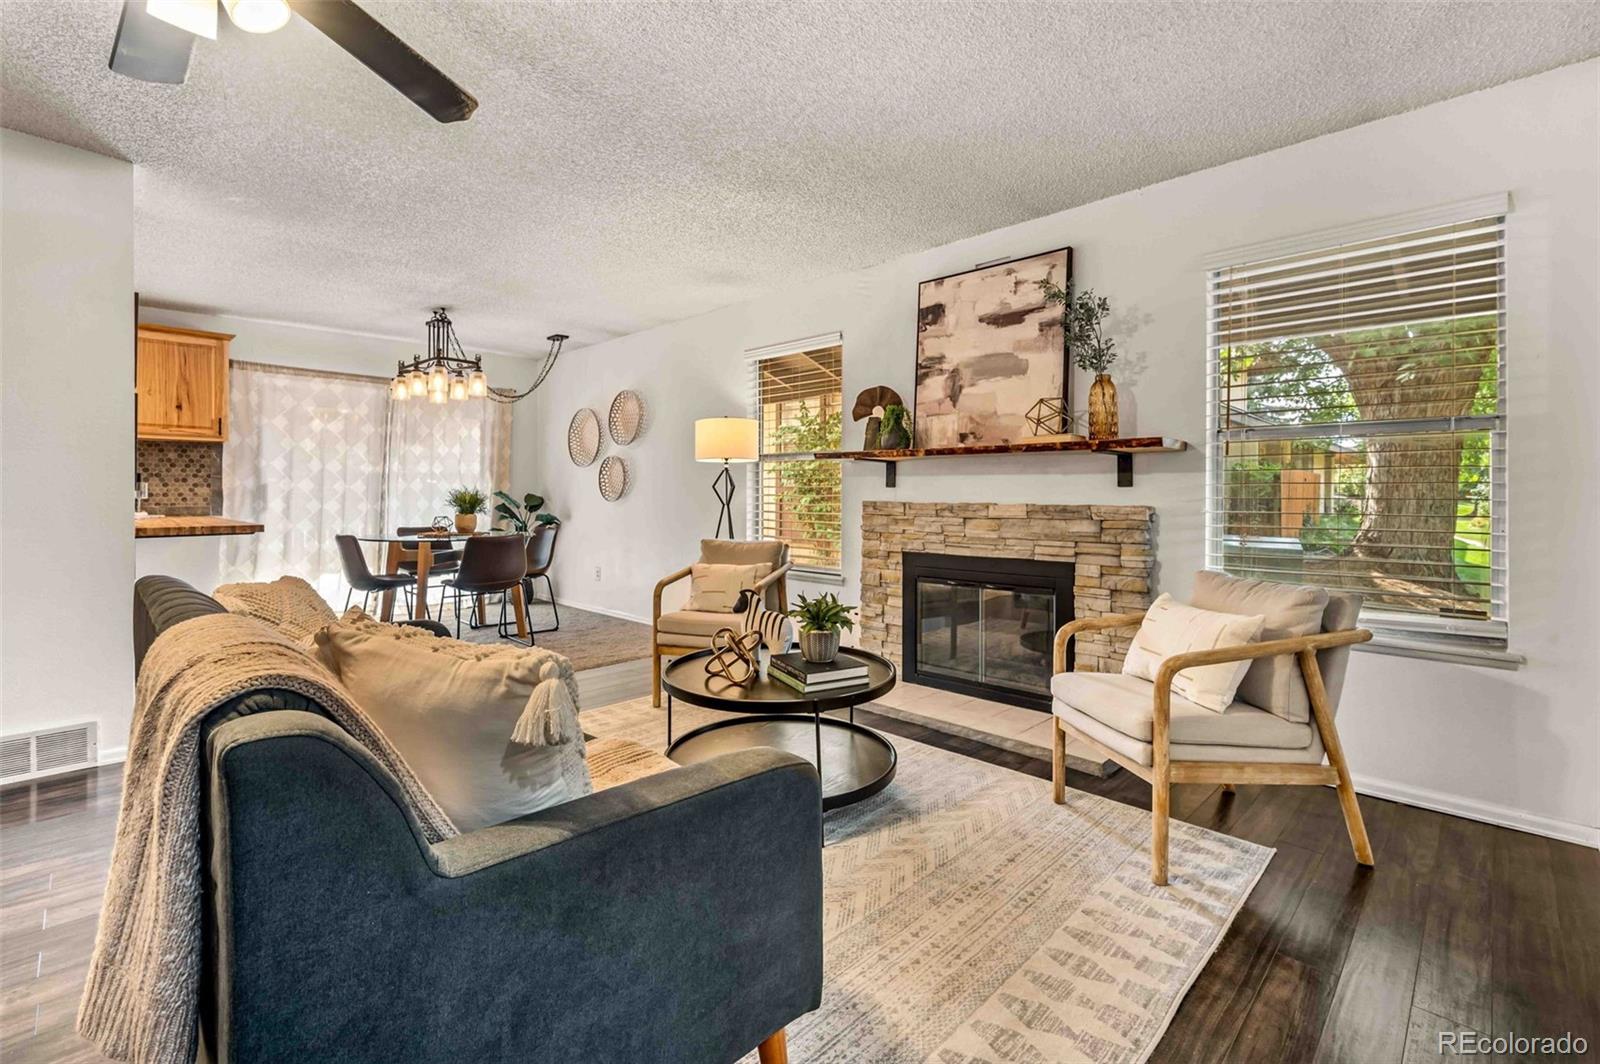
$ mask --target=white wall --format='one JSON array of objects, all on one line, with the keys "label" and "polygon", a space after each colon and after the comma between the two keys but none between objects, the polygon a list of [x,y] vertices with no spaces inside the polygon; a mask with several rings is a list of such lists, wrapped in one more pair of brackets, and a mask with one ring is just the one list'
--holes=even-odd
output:
[{"label": "white wall", "polygon": [[135,561],[131,528],[133,465],[133,184],[130,164],[0,129],[0,714],[0,732],[9,733],[82,720],[99,720],[101,757],[118,756],[126,742],[132,705],[131,591]]},{"label": "white wall", "polygon": [[[1136,459],[1134,488],[1117,489],[1111,459],[1073,456],[978,458],[903,465],[897,489],[885,489],[879,466],[849,466],[845,482],[847,601],[855,601],[859,572],[859,505],[865,499],[1143,503],[1158,508],[1158,585],[1183,596],[1203,559],[1205,309],[1203,257],[1220,250],[1509,190],[1514,206],[1508,221],[1512,648],[1529,659],[1516,673],[1364,653],[1356,660],[1339,722],[1365,790],[1592,842],[1600,819],[1600,700],[1593,607],[1598,591],[1592,544],[1597,506],[1596,359],[1600,278],[1599,62],[1593,60],[837,277],[805,282],[767,298],[588,348],[559,367],[540,394],[539,483],[568,520],[556,563],[557,592],[565,602],[646,617],[654,579],[694,558],[697,540],[715,525],[710,468],[691,461],[693,419],[747,410],[745,349],[824,332],[843,331],[845,395],[884,382],[912,395],[916,283],[991,260],[1072,245],[1077,282],[1111,297],[1118,313],[1113,329],[1126,356],[1117,369],[1124,432],[1186,438],[1190,452]],[[565,426],[576,408],[588,404],[600,413],[623,386],[640,390],[651,411],[648,435],[623,452],[633,467],[637,487],[616,505],[599,499],[593,466],[578,470],[566,459]],[[860,445],[860,426],[847,426],[846,445]]]},{"label": "white wall", "polygon": [[[308,369],[390,377],[395,373],[396,362],[424,352],[426,312],[397,315],[397,334],[414,327],[414,341],[229,316],[183,312],[147,305],[141,307],[139,321],[234,334],[229,350],[231,359]],[[137,574],[175,575],[208,592],[220,582],[220,537],[196,537],[192,543],[177,539],[144,539],[137,542]],[[511,472],[512,489],[520,494],[536,477],[533,445],[535,409],[531,398],[513,405]],[[494,386],[523,388],[532,381],[538,362],[524,358],[488,355],[484,359],[485,372]],[[225,495],[222,510],[229,516],[251,516],[229,508],[232,503]],[[470,344],[470,332],[463,341]]]}]

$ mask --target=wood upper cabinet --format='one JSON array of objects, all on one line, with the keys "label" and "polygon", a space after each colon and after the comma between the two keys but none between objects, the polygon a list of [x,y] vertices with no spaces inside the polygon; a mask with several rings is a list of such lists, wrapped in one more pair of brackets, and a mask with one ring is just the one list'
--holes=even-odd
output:
[{"label": "wood upper cabinet", "polygon": [[233,335],[145,324],[138,326],[136,350],[136,434],[139,439],[223,442],[227,440],[229,343]]}]

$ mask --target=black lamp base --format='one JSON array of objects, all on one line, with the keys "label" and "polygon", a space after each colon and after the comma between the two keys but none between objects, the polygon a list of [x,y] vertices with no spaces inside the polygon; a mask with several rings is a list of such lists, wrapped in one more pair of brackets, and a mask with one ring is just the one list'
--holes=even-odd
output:
[{"label": "black lamp base", "polygon": [[734,538],[734,526],[731,505],[735,490],[735,483],[730,471],[728,462],[724,459],[724,465],[713,483],[713,492],[721,505],[715,538],[722,538],[722,529],[725,521],[727,528],[726,539]]}]

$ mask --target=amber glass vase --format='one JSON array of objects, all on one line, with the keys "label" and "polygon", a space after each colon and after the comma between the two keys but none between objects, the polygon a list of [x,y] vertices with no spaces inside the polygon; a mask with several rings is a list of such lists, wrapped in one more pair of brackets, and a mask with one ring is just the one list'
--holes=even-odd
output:
[{"label": "amber glass vase", "polygon": [[1111,439],[1120,436],[1116,387],[1110,376],[1105,373],[1098,373],[1090,386],[1088,400],[1088,426],[1090,439]]}]

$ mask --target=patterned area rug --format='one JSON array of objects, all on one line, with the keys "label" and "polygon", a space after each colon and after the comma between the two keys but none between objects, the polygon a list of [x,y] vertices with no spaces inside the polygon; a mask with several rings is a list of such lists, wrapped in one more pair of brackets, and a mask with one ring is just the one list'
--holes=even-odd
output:
[{"label": "patterned area rug", "polygon": [[[787,1028],[791,1059],[809,1064],[978,1064],[982,1062],[1140,1062],[1146,1059],[1273,854],[1270,849],[1177,822],[1171,824],[1171,885],[1157,888],[1148,881],[1149,815],[1142,810],[1070,790],[1066,807],[1052,805],[1045,781],[893,736],[900,757],[895,781],[874,799],[827,814],[824,849],[826,978],[822,1007]],[[665,714],[640,699],[582,713],[589,734],[627,738],[661,750],[665,736]],[[724,715],[680,704],[673,713],[678,734]]]},{"label": "patterned area rug", "polygon": [[[534,634],[535,644],[568,657],[575,670],[585,670],[621,662],[647,658],[650,652],[650,629],[647,625],[570,607],[562,606],[559,614],[560,630]],[[498,599],[487,604],[487,617],[492,626],[473,630],[464,621],[461,632],[462,640],[478,643],[495,643],[500,639],[493,626],[499,615]],[[554,626],[556,620],[548,600],[537,600],[529,605],[529,624],[534,630]],[[448,600],[443,616],[438,619],[454,632],[454,612]],[[436,609],[439,600],[436,591],[430,597],[431,608]],[[404,615],[402,607],[397,609],[397,616]]]}]

